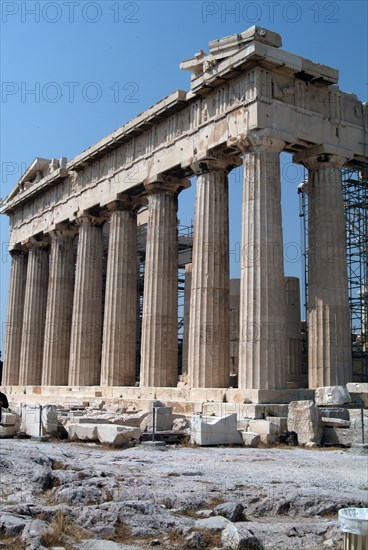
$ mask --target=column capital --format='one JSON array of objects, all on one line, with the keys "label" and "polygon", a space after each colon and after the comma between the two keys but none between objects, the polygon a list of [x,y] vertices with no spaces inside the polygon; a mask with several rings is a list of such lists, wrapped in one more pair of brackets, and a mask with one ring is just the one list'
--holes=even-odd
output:
[{"label": "column capital", "polygon": [[174,194],[178,194],[184,189],[190,187],[190,183],[189,179],[183,178],[173,177],[166,174],[161,173],[154,176],[145,179],[143,183],[146,191],[149,195],[157,193]]},{"label": "column capital", "polygon": [[100,215],[95,215],[86,211],[82,211],[79,215],[75,220],[76,225],[79,227],[83,225],[100,226],[106,221],[107,217],[107,216],[101,213]]},{"label": "column capital", "polygon": [[50,236],[51,240],[56,240],[72,238],[77,234],[78,228],[76,224],[72,224],[65,222],[66,223],[61,223],[50,227],[47,233]]},{"label": "column capital", "polygon": [[326,163],[328,163],[337,168],[341,168],[346,163],[348,159],[353,158],[354,154],[350,150],[324,145],[320,145],[315,147],[302,151],[293,155],[293,162],[302,164],[309,169],[315,169]]},{"label": "column capital", "polygon": [[36,236],[38,237],[33,236],[27,239],[26,241],[22,242],[22,245],[24,245],[25,249],[43,249],[47,248],[50,244],[50,238],[48,234],[44,234],[41,236]]},{"label": "column capital", "polygon": [[222,171],[228,173],[234,168],[241,165],[242,163],[241,159],[236,155],[225,154],[221,153],[215,153],[214,151],[206,150],[185,160],[181,164],[182,168],[190,168],[196,176],[210,172]]},{"label": "column capital", "polygon": [[17,258],[17,257],[25,255],[27,251],[25,247],[21,245],[17,245],[16,247],[9,250],[9,254],[10,254],[12,258]]},{"label": "column capital", "polygon": [[255,130],[247,133],[247,134],[238,136],[235,143],[232,142],[232,146],[236,145],[241,152],[245,154],[260,149],[264,151],[279,153],[285,148],[285,141],[281,139],[268,130]]},{"label": "column capital", "polygon": [[242,163],[241,159],[237,156],[226,155],[222,154],[214,154],[207,151],[204,155],[200,156],[194,156],[190,163],[190,167],[196,176],[211,172],[223,172],[228,173],[234,168],[241,165]]},{"label": "column capital", "polygon": [[111,212],[118,211],[131,211],[136,214],[142,207],[148,204],[148,200],[144,197],[137,197],[124,194],[120,194],[116,200],[109,202],[106,206],[110,214]]}]

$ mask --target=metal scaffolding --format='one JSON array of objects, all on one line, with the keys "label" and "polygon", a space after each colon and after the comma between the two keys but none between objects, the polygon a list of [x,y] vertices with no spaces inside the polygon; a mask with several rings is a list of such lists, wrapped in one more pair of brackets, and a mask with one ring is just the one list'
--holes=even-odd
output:
[{"label": "metal scaffolding", "polygon": [[343,171],[343,189],[345,208],[346,241],[350,312],[352,339],[353,370],[356,381],[368,382],[368,357],[367,336],[368,276],[368,181],[363,170],[349,168]]}]

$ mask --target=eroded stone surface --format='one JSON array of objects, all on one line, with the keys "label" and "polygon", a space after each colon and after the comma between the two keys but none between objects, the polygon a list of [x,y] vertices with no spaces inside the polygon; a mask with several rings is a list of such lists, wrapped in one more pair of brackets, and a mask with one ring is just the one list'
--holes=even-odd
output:
[{"label": "eroded stone surface", "polygon": [[290,403],[289,408],[287,423],[288,430],[291,432],[296,432],[298,437],[298,443],[301,445],[306,445],[310,443],[320,444],[322,432],[321,415],[320,411],[313,401],[295,401]]},{"label": "eroded stone surface", "polygon": [[[295,448],[291,450],[228,448],[168,448],[164,454],[138,447],[110,452],[91,443],[85,446],[68,442],[37,444],[26,441],[9,440],[0,458],[2,477],[2,511],[0,515],[0,534],[16,531],[19,538],[27,525],[34,523],[25,533],[37,538],[44,530],[50,530],[57,514],[64,516],[81,539],[104,541],[108,538],[120,544],[119,531],[124,533],[124,544],[145,548],[151,540],[159,540],[161,549],[170,550],[184,548],[187,541],[198,540],[192,533],[199,531],[211,544],[212,538],[231,525],[252,530],[265,547],[286,550],[301,547],[308,549],[322,548],[325,540],[333,539],[336,550],[342,550],[342,537],[336,514],[341,507],[362,506],[366,498],[365,457],[341,451],[316,452]],[[199,514],[211,516],[219,502],[236,508],[239,503],[243,506],[247,522],[234,523],[220,515],[198,520]],[[65,547],[73,541],[62,538],[59,543]],[[285,462],[289,468],[285,477]]]},{"label": "eroded stone surface", "polygon": [[316,405],[321,406],[333,405],[336,406],[346,404],[352,402],[347,387],[339,385],[337,386],[332,386],[320,387],[316,389],[315,395],[315,399]]}]

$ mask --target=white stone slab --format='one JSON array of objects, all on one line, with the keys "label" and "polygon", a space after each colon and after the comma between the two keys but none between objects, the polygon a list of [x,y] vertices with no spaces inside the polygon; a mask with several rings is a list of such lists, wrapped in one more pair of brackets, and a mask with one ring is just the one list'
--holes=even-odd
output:
[{"label": "white stone slab", "polygon": [[139,440],[141,433],[139,428],[124,426],[108,424],[101,424],[97,426],[97,436],[99,441],[104,444],[108,444],[115,445],[119,446],[127,443],[131,440]]},{"label": "white stone slab", "polygon": [[232,414],[222,418],[215,417],[210,420],[205,420],[199,415],[193,415],[191,423],[192,427],[191,438],[191,443],[197,444],[202,446],[234,444],[243,444],[242,436],[237,429],[237,414]]},{"label": "white stone slab", "polygon": [[315,392],[315,401],[316,405],[320,406],[333,405],[341,405],[352,402],[349,393],[349,392],[346,386],[328,386],[317,388]]}]

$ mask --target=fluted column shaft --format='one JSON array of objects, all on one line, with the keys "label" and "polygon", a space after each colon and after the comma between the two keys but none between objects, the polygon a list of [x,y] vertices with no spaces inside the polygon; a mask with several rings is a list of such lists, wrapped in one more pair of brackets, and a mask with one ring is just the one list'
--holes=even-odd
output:
[{"label": "fluted column shaft", "polygon": [[145,186],[150,195],[149,216],[147,235],[142,324],[140,385],[150,387],[163,387],[176,386],[178,375],[178,300],[177,296],[178,274],[177,215],[177,195],[180,187],[180,183],[159,181]]},{"label": "fluted column shaft", "polygon": [[192,278],[190,312],[188,363],[188,379],[191,387],[201,387],[216,388],[229,386],[230,364],[229,303],[229,232],[227,163],[222,160],[212,159],[205,159],[192,166],[197,176],[192,263]]},{"label": "fluted column shaft", "polygon": [[88,216],[83,216],[76,222],[80,225],[79,234],[73,304],[70,354],[69,377],[68,385],[77,386],[100,385],[101,340],[102,330],[102,263],[103,257],[101,220]]},{"label": "fluted column shaft", "polygon": [[137,220],[136,211],[142,204],[128,197],[124,200],[119,200],[107,205],[111,212],[106,285],[104,316],[102,357],[101,366],[101,385],[114,386],[133,386],[135,382],[136,358],[137,293]]},{"label": "fluted column shaft", "polygon": [[21,351],[20,364],[19,385],[41,385],[43,349],[48,282],[48,250],[38,243],[32,243],[29,248],[23,320]]},{"label": "fluted column shaft", "polygon": [[2,384],[6,386],[18,385],[19,381],[20,358],[22,334],[23,315],[27,267],[27,254],[22,250],[14,250],[10,252],[12,258],[11,263],[10,282],[9,286],[8,299],[7,321],[6,325],[4,363],[3,377]]},{"label": "fluted column shaft", "polygon": [[341,175],[341,168],[345,161],[343,157],[332,155],[321,155],[309,159],[305,163],[309,170],[308,184],[309,242],[308,285],[308,367],[309,388],[314,388],[319,386],[342,385],[352,380],[352,362],[348,289],[344,211]]},{"label": "fluted column shaft", "polygon": [[281,140],[265,135],[260,132],[247,136],[249,149],[244,149],[244,172],[242,218],[241,284],[240,291],[239,378],[239,388],[260,389],[277,389],[286,387],[286,368],[284,327],[285,322],[284,277],[279,154],[285,144]]},{"label": "fluted column shaft", "polygon": [[45,341],[43,353],[42,386],[64,386],[68,384],[70,345],[70,338],[72,318],[74,275],[73,240],[76,232],[66,227],[50,232],[51,242],[49,276],[46,314]]}]

